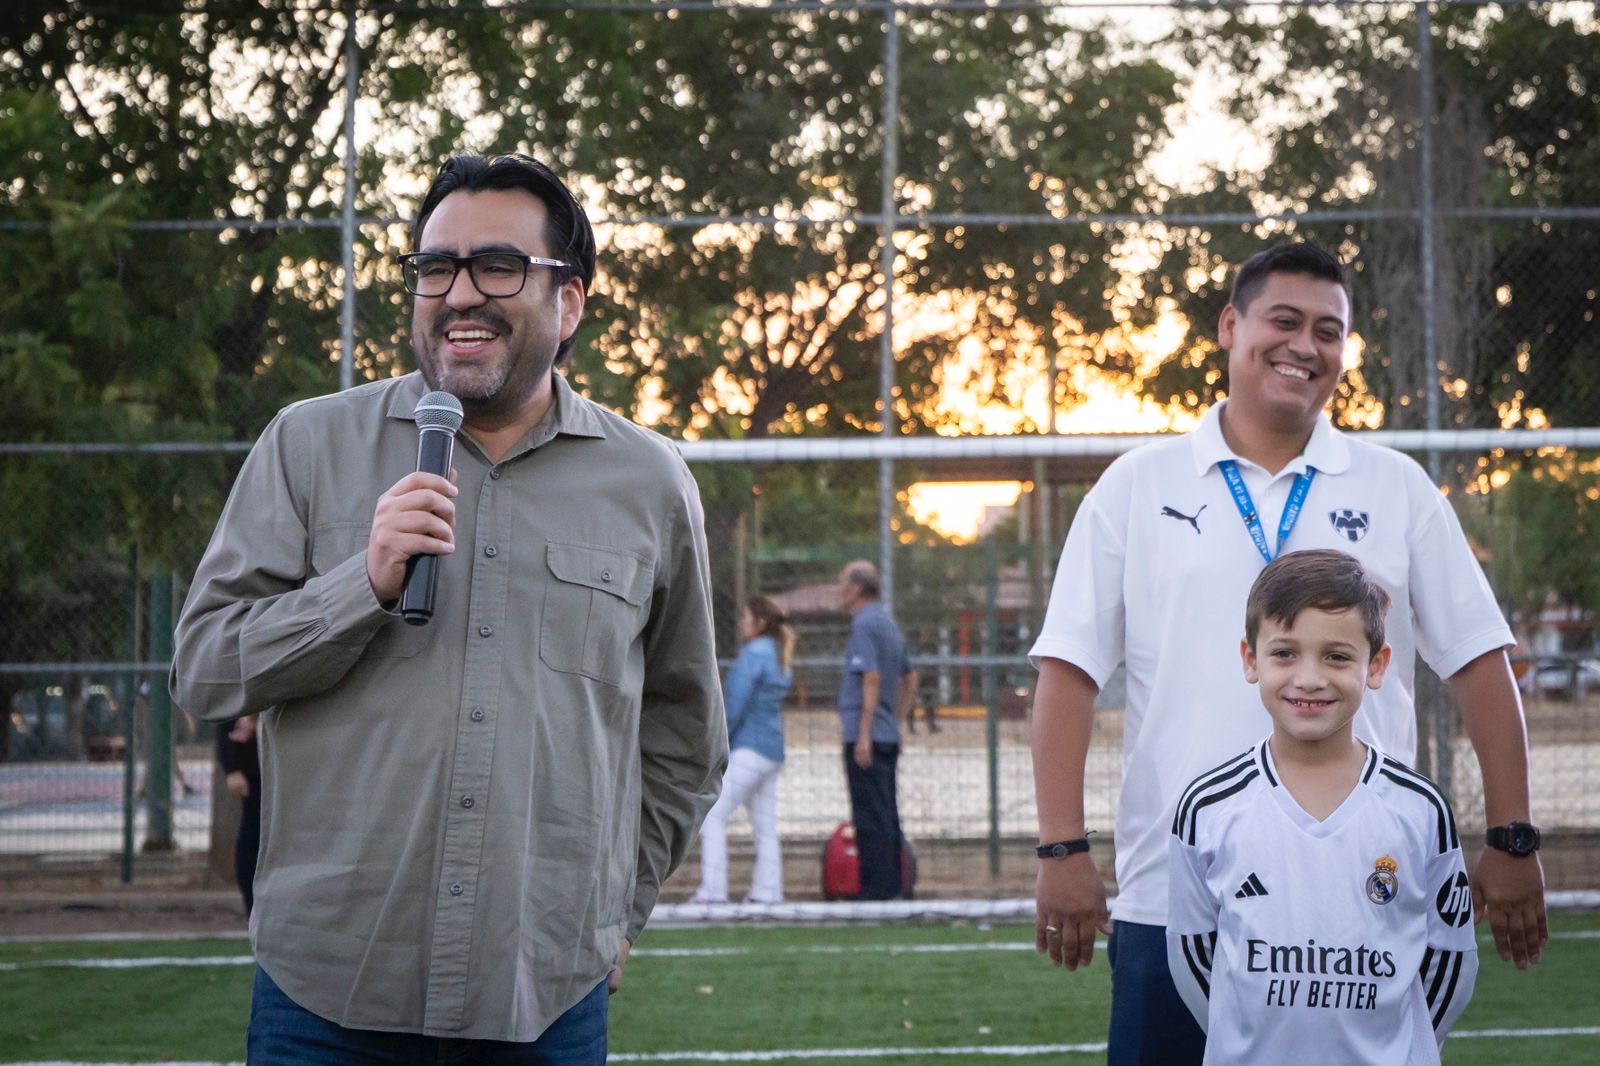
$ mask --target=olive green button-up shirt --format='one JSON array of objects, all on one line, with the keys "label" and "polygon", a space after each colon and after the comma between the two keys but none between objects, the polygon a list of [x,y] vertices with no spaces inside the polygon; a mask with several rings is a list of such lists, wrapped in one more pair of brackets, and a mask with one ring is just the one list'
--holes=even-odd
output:
[{"label": "olive green button-up shirt", "polygon": [[264,815],[251,935],[258,962],[300,1006],[346,1027],[509,1041],[530,1041],[607,976],[624,942],[637,936],[717,793],[728,749],[712,631],[707,551],[697,485],[672,444],[574,393],[558,373],[552,413],[499,463],[491,463],[464,433],[457,438],[456,551],[442,557],[431,624],[411,627],[378,604],[366,575],[365,552],[376,498],[415,467],[414,406],[426,388],[415,373],[289,406],[270,424],[246,460],[192,585],[178,628],[171,687],[180,707],[212,722],[259,712]]}]

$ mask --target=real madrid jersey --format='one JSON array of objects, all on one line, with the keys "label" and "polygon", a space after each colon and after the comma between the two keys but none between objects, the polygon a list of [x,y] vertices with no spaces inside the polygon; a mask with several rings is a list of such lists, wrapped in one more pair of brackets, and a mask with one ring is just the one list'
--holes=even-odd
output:
[{"label": "real madrid jersey", "polygon": [[1438,1064],[1444,1036],[1470,999],[1477,968],[1471,895],[1450,805],[1428,779],[1370,745],[1357,785],[1330,816],[1320,822],[1302,809],[1278,779],[1266,740],[1254,748],[1198,778],[1181,796],[1170,837],[1169,964],[1179,991],[1207,1034],[1205,1063]]}]

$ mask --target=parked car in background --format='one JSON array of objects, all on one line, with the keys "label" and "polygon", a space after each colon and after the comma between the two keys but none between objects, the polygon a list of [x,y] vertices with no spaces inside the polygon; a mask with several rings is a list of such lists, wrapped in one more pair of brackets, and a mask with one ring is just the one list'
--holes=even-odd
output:
[{"label": "parked car in background", "polygon": [[1578,699],[1592,693],[1600,693],[1600,659],[1546,656],[1535,659],[1520,676],[1519,685],[1525,695],[1561,699]]},{"label": "parked car in background", "polygon": [[[65,690],[59,684],[18,692],[12,699],[6,722],[9,758],[13,761],[28,761],[64,757],[68,752]],[[125,744],[124,729],[119,701],[110,687],[91,683],[85,688],[82,721],[83,753],[89,760],[109,760],[121,758]]]}]

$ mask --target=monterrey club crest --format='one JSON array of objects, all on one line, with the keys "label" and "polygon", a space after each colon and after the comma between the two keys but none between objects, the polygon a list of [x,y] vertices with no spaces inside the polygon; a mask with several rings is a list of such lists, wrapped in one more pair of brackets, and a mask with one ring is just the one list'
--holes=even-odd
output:
[{"label": "monterrey club crest", "polygon": [[1386,905],[1394,899],[1398,891],[1397,873],[1399,865],[1395,859],[1387,854],[1374,861],[1374,872],[1368,877],[1365,887],[1366,894],[1370,901],[1379,905]]},{"label": "monterrey club crest", "polygon": [[1468,878],[1464,871],[1458,871],[1455,876],[1441,887],[1436,897],[1436,910],[1441,920],[1448,926],[1459,927],[1466,925],[1471,918],[1473,911],[1473,902]]},{"label": "monterrey club crest", "polygon": [[1368,512],[1349,509],[1340,509],[1329,512],[1329,520],[1337,533],[1353,543],[1362,540],[1369,530],[1369,516]]}]

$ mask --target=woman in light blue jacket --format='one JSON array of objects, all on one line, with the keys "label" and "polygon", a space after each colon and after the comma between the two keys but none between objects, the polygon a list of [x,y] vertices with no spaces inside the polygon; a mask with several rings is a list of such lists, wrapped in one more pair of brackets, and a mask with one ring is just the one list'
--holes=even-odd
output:
[{"label": "woman in light blue jacket", "polygon": [[738,619],[739,636],[744,643],[725,680],[725,696],[730,752],[729,762],[719,798],[701,828],[701,881],[694,902],[719,903],[728,900],[726,821],[737,806],[747,807],[755,842],[755,862],[748,902],[774,903],[783,901],[783,883],[776,811],[777,778],[784,759],[781,705],[791,685],[795,634],[781,608],[767,596],[755,596],[741,609]]}]

